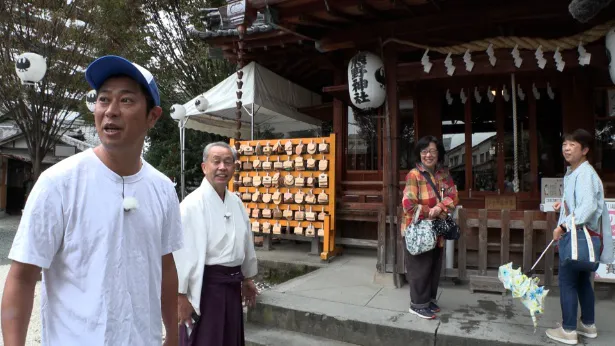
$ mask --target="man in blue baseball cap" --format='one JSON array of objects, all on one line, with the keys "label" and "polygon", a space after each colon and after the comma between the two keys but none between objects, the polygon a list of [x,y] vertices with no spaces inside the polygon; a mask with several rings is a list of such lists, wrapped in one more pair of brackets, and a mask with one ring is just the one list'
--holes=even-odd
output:
[{"label": "man in blue baseball cap", "polygon": [[183,246],[178,197],[171,181],[141,158],[145,136],[162,114],[159,91],[152,74],[142,67],[118,56],[104,56],[91,63],[85,74],[88,82],[97,92],[94,118],[101,145],[65,159],[43,172],[30,193],[9,257],[13,261],[6,281],[2,303],[2,331],[5,345],[24,346],[32,308],[35,285],[42,269],[44,287],[41,304],[43,345],[161,345],[163,320],[166,331],[165,345],[178,345],[177,295],[178,285],[176,269],[172,253]]}]

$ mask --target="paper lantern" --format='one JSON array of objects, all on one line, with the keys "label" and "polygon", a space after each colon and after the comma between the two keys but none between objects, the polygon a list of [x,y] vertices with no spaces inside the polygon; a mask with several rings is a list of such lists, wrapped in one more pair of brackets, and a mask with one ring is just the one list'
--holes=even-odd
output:
[{"label": "paper lantern", "polygon": [[184,106],[180,104],[176,104],[171,107],[170,111],[171,113],[171,117],[176,120],[180,121],[184,119],[186,115],[186,110]]},{"label": "paper lantern", "polygon": [[384,68],[382,60],[375,54],[368,52],[358,52],[350,61],[348,67],[348,75],[350,99],[353,105],[360,109],[366,110],[378,108],[384,103],[386,95]]},{"label": "paper lantern", "polygon": [[196,109],[200,112],[204,112],[207,110],[209,103],[208,105],[208,100],[202,95],[201,95],[195,100],[195,104],[194,102]]},{"label": "paper lantern", "polygon": [[614,62],[615,56],[615,27],[612,27],[606,35],[605,45],[607,49],[607,54],[609,61],[609,69],[611,80],[615,85],[615,60]]},{"label": "paper lantern", "polygon": [[47,68],[46,60],[43,56],[33,53],[23,53],[17,57],[15,64],[16,71],[18,76],[21,80],[23,84],[31,85],[40,82],[44,78]]},{"label": "paper lantern", "polygon": [[96,103],[97,101],[97,94],[96,90],[90,90],[86,95],[86,105],[90,112],[94,112]]}]

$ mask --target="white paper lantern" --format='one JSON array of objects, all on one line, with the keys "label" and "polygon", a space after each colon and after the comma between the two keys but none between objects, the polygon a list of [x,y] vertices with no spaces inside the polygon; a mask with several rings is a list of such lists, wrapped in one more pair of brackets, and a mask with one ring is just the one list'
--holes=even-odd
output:
[{"label": "white paper lantern", "polygon": [[609,61],[609,69],[611,80],[615,85],[615,27],[612,27],[606,35],[605,44],[607,50],[607,54]]},{"label": "white paper lantern", "polygon": [[86,105],[90,112],[94,112],[96,103],[97,101],[97,94],[96,90],[90,90],[86,95]]},{"label": "white paper lantern", "polygon": [[180,104],[176,104],[172,106],[170,110],[172,118],[180,121],[184,119],[186,115],[186,110],[184,106]]},{"label": "white paper lantern", "polygon": [[375,54],[368,52],[358,52],[350,61],[348,67],[349,92],[351,101],[357,108],[365,110],[378,108],[384,103],[386,95],[384,68],[382,60]]},{"label": "white paper lantern", "polygon": [[196,109],[200,112],[204,112],[206,111],[209,104],[208,105],[208,100],[202,95],[200,95],[195,101],[195,105]]},{"label": "white paper lantern", "polygon": [[47,68],[46,60],[43,56],[33,53],[23,53],[16,58],[15,67],[18,76],[21,80],[23,84],[31,85],[40,82],[44,78]]}]

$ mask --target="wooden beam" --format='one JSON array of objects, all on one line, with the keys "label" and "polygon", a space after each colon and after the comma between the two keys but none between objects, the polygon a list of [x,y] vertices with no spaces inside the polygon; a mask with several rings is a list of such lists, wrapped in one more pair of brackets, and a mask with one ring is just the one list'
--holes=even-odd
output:
[{"label": "wooden beam", "polygon": [[[515,72],[528,72],[541,71],[537,66],[534,51],[524,50],[520,50],[520,56],[524,60],[520,68],[516,67],[510,54],[510,50],[497,50],[495,53],[497,60],[495,67],[491,66],[487,54],[483,52],[475,53],[472,57],[474,64],[473,70],[469,73],[466,69],[461,56],[453,56],[453,63],[456,67],[454,75],[450,77],[446,72],[446,68],[444,64],[444,59],[432,60],[433,66],[429,74],[425,73],[421,62],[404,63],[398,65],[398,81],[414,81],[466,76],[474,76],[494,74],[507,74]],[[587,51],[592,54],[592,57],[590,66],[604,66],[608,65],[607,59],[602,46],[595,45],[586,47]],[[566,63],[565,70],[579,66],[578,59],[578,52],[574,49],[561,52],[562,57]],[[553,53],[546,53],[544,56],[547,61],[544,71],[555,70],[555,63],[553,57]]]},{"label": "wooden beam", "polygon": [[[436,14],[390,21],[374,23],[370,25],[358,25],[351,28],[331,32],[321,40],[322,49],[326,51],[340,43],[350,43],[375,39],[379,37],[409,37],[419,40],[423,38],[425,34],[440,31],[462,30],[484,22],[485,18],[489,18],[490,25],[514,22],[522,18],[528,20],[555,16],[569,16],[567,8],[565,3],[518,1],[513,3],[478,6],[469,6],[465,3],[447,7],[446,12],[442,11]],[[523,6],[520,2],[527,2],[527,6]]]}]

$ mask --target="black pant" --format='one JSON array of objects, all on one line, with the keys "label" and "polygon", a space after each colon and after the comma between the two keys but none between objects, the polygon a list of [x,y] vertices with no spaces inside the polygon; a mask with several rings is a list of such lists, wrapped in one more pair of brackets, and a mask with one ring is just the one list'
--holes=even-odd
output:
[{"label": "black pant", "polygon": [[435,249],[415,256],[412,255],[406,250],[405,262],[406,266],[406,277],[410,287],[410,291],[411,307],[418,308],[428,308],[431,301],[435,302],[437,298],[438,289],[442,264],[442,258],[443,248],[436,247]]}]

